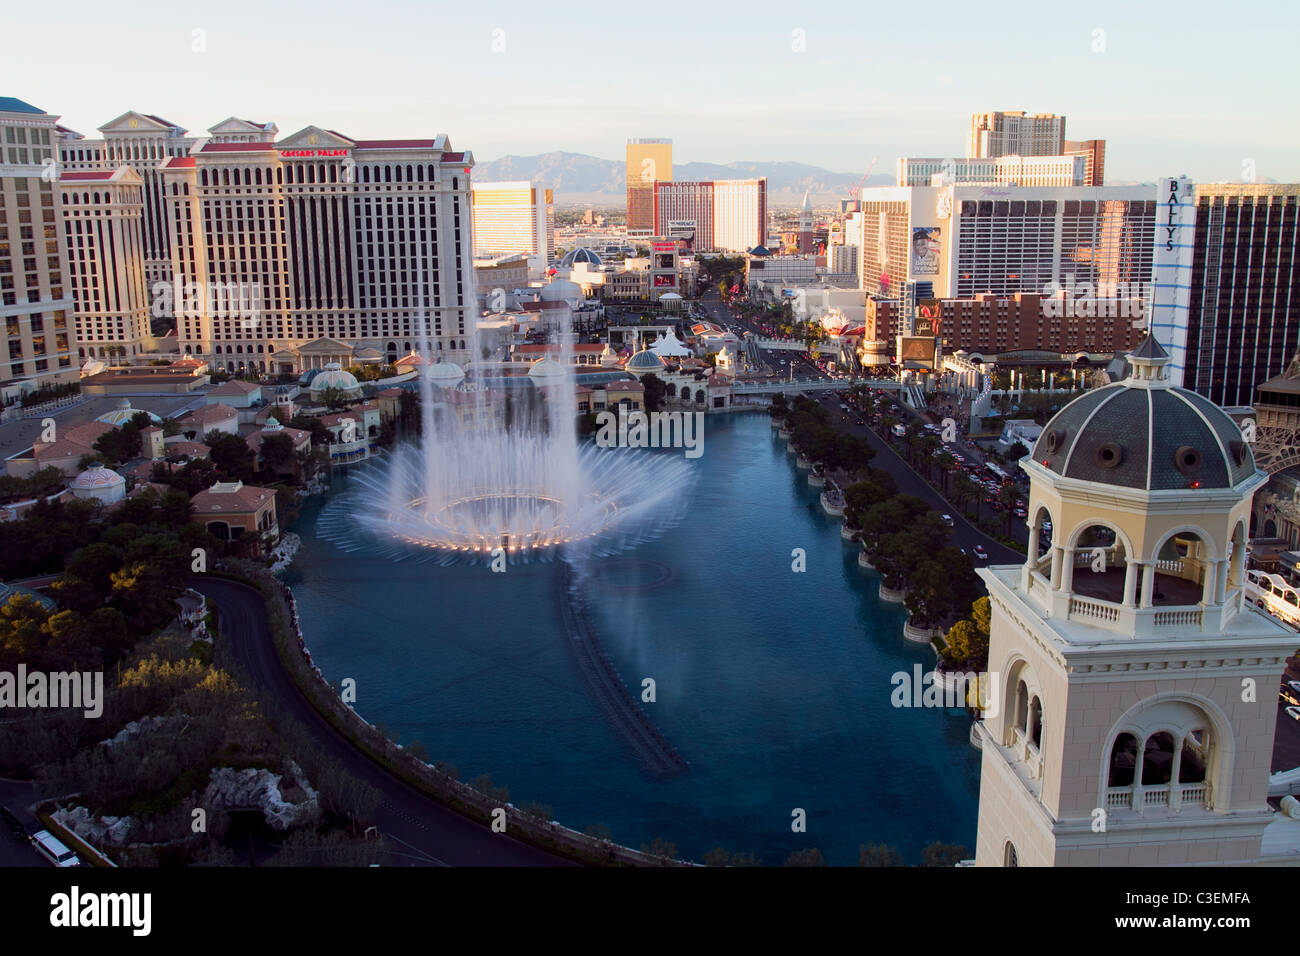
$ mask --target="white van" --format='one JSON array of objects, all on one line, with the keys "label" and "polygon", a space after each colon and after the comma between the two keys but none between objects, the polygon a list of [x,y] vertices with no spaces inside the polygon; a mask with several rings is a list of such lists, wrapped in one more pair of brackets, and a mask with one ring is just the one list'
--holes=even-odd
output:
[{"label": "white van", "polygon": [[77,855],[47,830],[42,829],[31,836],[31,841],[36,850],[51,863],[57,867],[67,867],[80,866],[81,863]]}]

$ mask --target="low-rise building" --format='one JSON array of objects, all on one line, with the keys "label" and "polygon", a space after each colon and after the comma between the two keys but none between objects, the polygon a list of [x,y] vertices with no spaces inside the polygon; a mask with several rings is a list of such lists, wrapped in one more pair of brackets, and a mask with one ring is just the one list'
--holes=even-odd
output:
[{"label": "low-rise building", "polygon": [[191,439],[200,438],[213,431],[218,431],[230,434],[238,434],[239,414],[235,408],[221,403],[213,405],[205,405],[190,412],[179,420],[183,435]]},{"label": "low-rise building", "polygon": [[279,533],[274,490],[235,482],[216,482],[211,488],[198,492],[191,498],[192,512],[191,520],[205,527],[208,532],[224,542],[236,541],[249,535],[257,536],[251,550],[258,555],[278,539]]}]

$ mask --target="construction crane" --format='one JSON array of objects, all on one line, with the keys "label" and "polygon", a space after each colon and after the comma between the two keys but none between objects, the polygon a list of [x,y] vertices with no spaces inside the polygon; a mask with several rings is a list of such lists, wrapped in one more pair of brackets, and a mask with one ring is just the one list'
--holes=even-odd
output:
[{"label": "construction crane", "polygon": [[879,157],[873,156],[868,167],[867,171],[855,187],[852,188],[849,195],[850,201],[856,202],[860,200],[860,192],[862,188],[871,174]]}]

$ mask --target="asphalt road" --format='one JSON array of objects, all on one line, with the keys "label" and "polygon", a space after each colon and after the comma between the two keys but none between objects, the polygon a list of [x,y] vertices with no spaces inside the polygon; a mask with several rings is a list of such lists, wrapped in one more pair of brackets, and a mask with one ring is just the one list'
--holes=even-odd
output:
[{"label": "asphalt road", "polygon": [[[0,867],[44,867],[49,865],[31,846],[27,841],[14,838],[5,827],[0,827]],[[41,796],[33,783],[9,780],[0,778],[0,805],[16,810],[20,807],[25,808],[37,802]]]},{"label": "asphalt road", "polygon": [[[900,491],[917,496],[931,505],[937,512],[950,514],[954,520],[950,544],[965,549],[976,566],[1024,563],[1024,555],[1003,545],[981,532],[964,517],[960,509],[949,503],[927,482],[882,438],[866,425],[856,426],[857,413],[851,410],[847,413],[840,411],[840,398],[832,392],[819,398],[830,413],[832,423],[856,435],[864,437],[877,452],[870,466],[887,472],[893,477]],[[974,555],[973,547],[978,543],[988,551],[989,560],[982,561]]]},{"label": "asphalt road", "polygon": [[190,583],[218,607],[220,618],[220,640],[225,641],[260,694],[264,694],[292,715],[305,729],[324,755],[337,761],[359,779],[379,789],[383,796],[373,822],[395,847],[395,855],[408,866],[557,866],[574,864],[484,827],[450,810],[394,776],[357,750],[310,705],[283,667],[273,647],[261,594],[247,585],[227,580],[196,577]]}]

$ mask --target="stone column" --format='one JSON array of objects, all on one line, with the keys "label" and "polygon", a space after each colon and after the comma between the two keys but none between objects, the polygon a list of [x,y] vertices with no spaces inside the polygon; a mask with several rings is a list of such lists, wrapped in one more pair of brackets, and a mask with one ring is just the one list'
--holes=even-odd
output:
[{"label": "stone column", "polygon": [[1036,524],[1030,528],[1027,552],[1027,566],[1032,570],[1037,564],[1039,556],[1038,552],[1040,540],[1040,527]]},{"label": "stone column", "polygon": [[1203,585],[1202,604],[1209,605],[1215,603],[1215,598],[1217,590],[1217,564],[1210,562],[1205,562],[1202,564],[1203,570]]},{"label": "stone column", "polygon": [[1074,568],[1075,570],[1076,549],[1072,548],[1065,548],[1063,552],[1062,568],[1060,589],[1067,592],[1072,591]]},{"label": "stone column", "polygon": [[1061,580],[1063,555],[1063,548],[1055,545],[1052,550],[1051,579],[1051,586],[1053,590],[1059,589]]},{"label": "stone column", "polygon": [[1221,604],[1225,603],[1227,594],[1227,587],[1230,570],[1229,560],[1225,559],[1216,562],[1217,572],[1216,578],[1217,582],[1215,593],[1215,604]]},{"label": "stone column", "polygon": [[1154,585],[1155,567],[1155,561],[1143,563],[1143,573],[1141,591],[1141,598],[1140,607],[1144,608],[1148,608],[1152,606]]},{"label": "stone column", "polygon": [[1138,577],[1141,567],[1139,563],[1129,560],[1126,564],[1123,598],[1122,604],[1126,607],[1131,608],[1135,607]]}]

